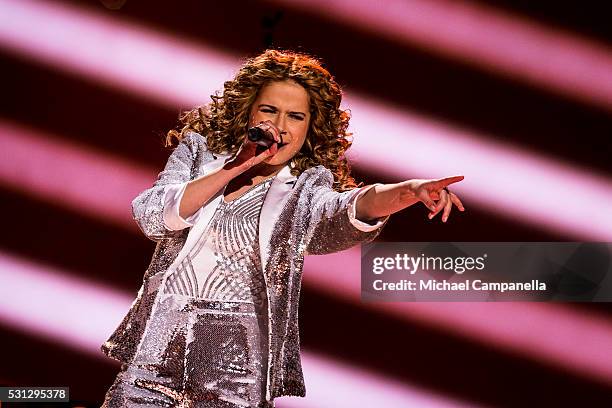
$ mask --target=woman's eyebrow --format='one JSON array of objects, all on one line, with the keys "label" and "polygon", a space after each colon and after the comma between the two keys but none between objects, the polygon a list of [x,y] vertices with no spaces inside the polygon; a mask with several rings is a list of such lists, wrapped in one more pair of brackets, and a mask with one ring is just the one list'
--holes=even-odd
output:
[{"label": "woman's eyebrow", "polygon": [[[277,110],[277,107],[273,105],[267,104],[259,104],[258,107],[266,106],[274,109]],[[304,112],[296,111],[291,111],[293,112],[288,112],[290,113],[301,114],[305,116],[305,114]]]}]

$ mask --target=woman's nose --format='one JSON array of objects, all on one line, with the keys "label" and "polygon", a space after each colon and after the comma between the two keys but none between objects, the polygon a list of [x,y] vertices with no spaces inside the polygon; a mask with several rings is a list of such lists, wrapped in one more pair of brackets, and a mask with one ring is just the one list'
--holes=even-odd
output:
[{"label": "woman's nose", "polygon": [[279,132],[283,132],[285,128],[285,121],[282,115],[278,115],[274,118],[273,123],[275,126],[279,131]]},{"label": "woman's nose", "polygon": [[274,123],[275,128],[276,127],[279,138],[282,140],[283,135],[286,133],[282,127],[281,125],[280,127],[278,123]]}]

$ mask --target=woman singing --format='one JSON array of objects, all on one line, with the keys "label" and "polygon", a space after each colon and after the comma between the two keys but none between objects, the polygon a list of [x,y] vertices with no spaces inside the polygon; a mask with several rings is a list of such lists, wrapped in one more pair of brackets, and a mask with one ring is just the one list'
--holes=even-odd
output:
[{"label": "woman singing", "polygon": [[107,392],[103,407],[161,406],[166,407],[274,407],[274,398],[285,395],[306,396],[300,357],[298,310],[304,256],[308,254],[330,254],[376,238],[391,214],[422,201],[430,210],[430,218],[442,211],[445,222],[453,204],[464,210],[459,198],[445,187],[461,180],[462,176],[357,187],[344,154],[349,147],[348,112],[340,109],[342,91],[330,73],[314,57],[289,51],[269,50],[246,61],[233,80],[225,82],[222,96],[212,95],[212,102],[184,114],[180,131],[170,130],[167,141],[175,137],[180,140],[153,186],[139,194],[132,202],[133,217],[147,237],[158,242],[141,287],[127,315],[101,348],[106,355],[123,363],[120,372]]}]

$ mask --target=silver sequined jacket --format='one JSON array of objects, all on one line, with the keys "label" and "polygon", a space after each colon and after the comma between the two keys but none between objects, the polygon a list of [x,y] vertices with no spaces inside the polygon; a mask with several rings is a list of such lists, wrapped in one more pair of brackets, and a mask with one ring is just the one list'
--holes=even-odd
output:
[{"label": "silver sequined jacket", "polygon": [[[291,175],[288,165],[278,173],[267,194],[261,210],[259,228],[261,263],[267,287],[269,315],[269,344],[268,397],[273,398],[284,395],[305,396],[306,391],[302,372],[298,323],[298,311],[304,254],[326,254],[341,251],[360,243],[372,240],[380,233],[389,216],[377,220],[375,228],[357,228],[349,218],[348,211],[354,211],[354,197],[372,185],[340,193],[332,190],[333,174],[323,166],[319,165],[308,169],[297,177]],[[190,131],[170,155],[165,167],[152,187],[141,192],[132,202],[133,217],[146,236],[157,243],[136,298],[120,324],[101,347],[104,354],[123,363],[129,364],[143,335],[162,277],[176,259],[180,258],[181,250],[188,250],[186,243],[190,228],[170,229],[164,221],[165,196],[169,186],[186,183],[223,165],[228,155],[214,154],[207,149],[206,137]],[[210,218],[224,194],[220,191],[199,210],[202,216]]]}]

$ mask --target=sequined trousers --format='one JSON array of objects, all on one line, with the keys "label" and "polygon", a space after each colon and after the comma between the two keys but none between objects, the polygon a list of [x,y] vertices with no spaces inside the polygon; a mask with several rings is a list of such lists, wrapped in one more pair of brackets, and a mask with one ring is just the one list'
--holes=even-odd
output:
[{"label": "sequined trousers", "polygon": [[[267,343],[267,319],[265,310],[251,302],[210,300],[190,298],[183,301],[179,321],[173,339],[160,362],[155,364],[145,363],[148,357],[136,355],[130,364],[123,364],[114,382],[107,391],[102,408],[129,407],[208,407],[230,408],[243,407],[274,408],[274,401],[266,401]],[[173,301],[172,297],[166,297],[166,303]]]}]

